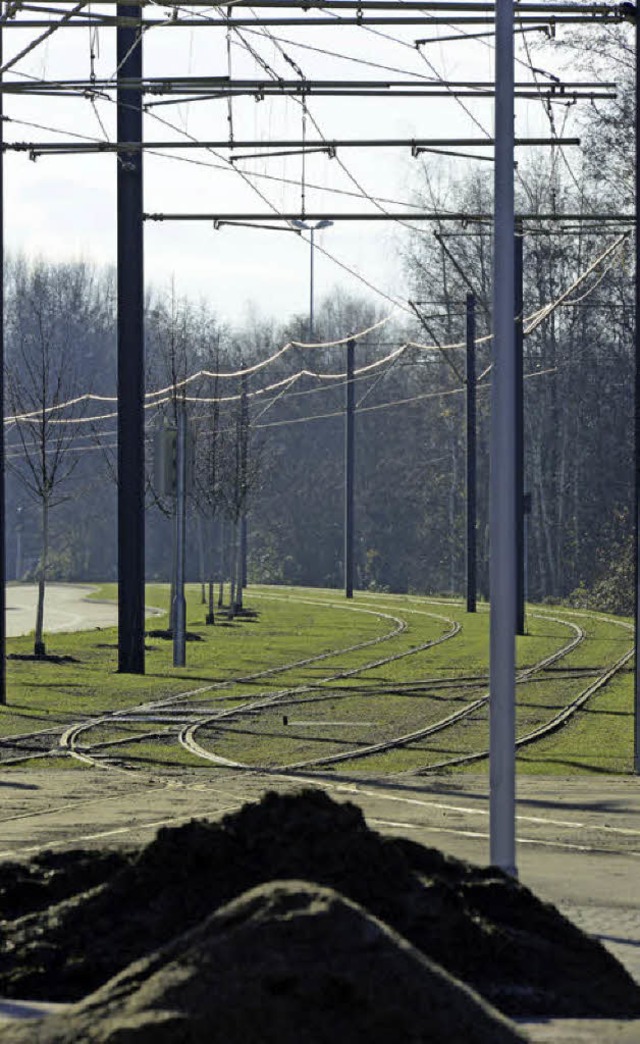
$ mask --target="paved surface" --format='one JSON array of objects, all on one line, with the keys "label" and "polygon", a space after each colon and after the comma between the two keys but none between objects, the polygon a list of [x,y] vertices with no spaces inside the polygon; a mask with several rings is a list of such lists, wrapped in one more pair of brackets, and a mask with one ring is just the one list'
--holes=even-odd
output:
[{"label": "paved surface", "polygon": [[[519,781],[518,822],[518,870],[522,881],[603,942],[640,982],[640,780],[609,778],[528,778]],[[142,843],[148,841],[160,825],[182,822],[196,815],[214,819],[273,787],[290,789],[300,782],[208,768],[150,774],[88,768],[56,772],[16,769],[0,772],[0,859],[27,857],[42,848]],[[483,864],[489,860],[487,778],[459,774],[399,784],[359,782],[334,775],[321,782],[337,800],[355,800],[363,809],[370,825],[384,833],[404,835]],[[554,1020],[525,1026],[533,1042],[640,1044],[640,1022]]]},{"label": "paved surface", "polygon": [[[104,602],[87,599],[98,588],[88,585],[81,585],[48,583],[45,590],[44,633],[76,631],[117,625],[117,606],[115,602]],[[12,584],[7,586],[6,593],[7,610],[6,617],[7,636],[12,637],[26,635],[34,631],[37,600],[37,584]],[[147,615],[156,611],[147,609]]]},{"label": "paved surface", "polygon": [[[117,605],[102,602],[88,601],[88,596],[97,588],[85,585],[47,584],[45,594],[45,604],[44,625],[45,632],[70,631],[117,625]],[[17,584],[8,586],[6,591],[7,611],[7,636],[14,637],[28,634],[34,630],[37,599],[37,584]]]}]

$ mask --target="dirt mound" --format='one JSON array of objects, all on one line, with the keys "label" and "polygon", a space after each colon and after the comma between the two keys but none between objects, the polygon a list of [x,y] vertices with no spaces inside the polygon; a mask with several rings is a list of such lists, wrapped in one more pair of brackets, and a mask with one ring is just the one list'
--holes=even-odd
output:
[{"label": "dirt mound", "polygon": [[332,890],[301,882],[272,882],[244,894],[162,950],[133,965],[92,996],[64,1013],[8,1030],[3,1041],[30,1044],[36,1038],[40,1044],[273,1044],[390,1044],[463,1041],[467,1044],[521,1044],[526,1038],[476,994],[446,974],[385,925]]},{"label": "dirt mound", "polygon": [[90,852],[83,850],[73,850],[65,852],[45,852],[34,857],[29,863],[9,862],[0,863],[0,919],[13,920],[29,913],[46,908],[80,892],[105,882],[127,863],[126,855],[116,851]]},{"label": "dirt mound", "polygon": [[586,936],[549,905],[541,903],[526,888],[494,868],[480,868],[407,840],[384,838],[367,827],[360,809],[351,803],[337,804],[319,789],[286,795],[272,793],[213,824],[197,820],[178,828],[164,830],[106,882],[42,911],[4,923],[0,948],[0,995],[65,1002],[81,999],[129,965],[203,921],[216,909],[259,884],[278,879],[308,880],[335,889],[396,930],[424,954],[470,985],[504,1013],[591,1018],[640,1016],[640,989],[617,961],[597,941]]}]

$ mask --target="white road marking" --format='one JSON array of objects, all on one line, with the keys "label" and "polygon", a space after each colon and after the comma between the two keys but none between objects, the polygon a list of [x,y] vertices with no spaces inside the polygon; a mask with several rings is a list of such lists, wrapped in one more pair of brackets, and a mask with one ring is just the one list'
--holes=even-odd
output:
[{"label": "white road marking", "polygon": [[[475,808],[413,798],[401,797],[363,789],[356,784],[352,786],[343,785],[335,788],[365,796],[381,798],[388,801],[397,802],[431,808],[441,811],[488,817],[490,813],[488,809]],[[523,822],[585,830],[603,831],[628,836],[640,836],[640,830],[604,825],[598,825],[569,820],[560,820],[523,814],[517,814],[516,819]]]}]

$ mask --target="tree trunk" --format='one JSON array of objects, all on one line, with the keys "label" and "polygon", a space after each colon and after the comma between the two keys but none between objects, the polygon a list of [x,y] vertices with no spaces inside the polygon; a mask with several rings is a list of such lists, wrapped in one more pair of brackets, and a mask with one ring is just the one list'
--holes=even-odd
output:
[{"label": "tree trunk", "polygon": [[201,602],[203,605],[207,603],[206,592],[206,583],[205,566],[204,547],[203,526],[201,514],[197,514],[197,532],[198,540],[199,562],[199,567],[201,582]]},{"label": "tree trunk", "polygon": [[219,582],[218,605],[218,609],[221,609],[223,605],[225,566],[225,557],[224,552],[225,548],[224,539],[225,534],[224,532],[225,528],[223,519],[220,523],[220,540],[219,545],[220,549],[219,562]]},{"label": "tree trunk", "polygon": [[240,529],[242,524],[240,519],[236,524],[236,548],[235,561],[236,583],[235,608],[236,612],[242,612],[243,608],[243,549]]},{"label": "tree trunk", "polygon": [[211,556],[209,565],[210,569],[210,577],[208,583],[208,610],[205,621],[207,625],[215,625],[214,602],[214,587],[215,589],[213,574],[213,554],[214,532],[214,518],[210,519],[210,552]]},{"label": "tree trunk", "polygon": [[237,607],[237,574],[238,552],[238,526],[237,520],[232,523],[232,536],[230,554],[230,589],[229,612],[229,618],[232,619],[235,615]]},{"label": "tree trunk", "polygon": [[38,592],[34,647],[34,656],[43,657],[47,654],[43,637],[44,604],[46,580],[48,561],[49,527],[49,508],[48,501],[44,498],[42,504],[42,552],[41,565],[38,583]]}]

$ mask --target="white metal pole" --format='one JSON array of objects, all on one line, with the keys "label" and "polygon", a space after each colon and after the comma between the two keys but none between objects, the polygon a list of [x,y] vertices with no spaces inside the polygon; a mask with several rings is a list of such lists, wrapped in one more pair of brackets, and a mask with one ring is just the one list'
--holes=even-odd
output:
[{"label": "white metal pole", "polygon": [[185,666],[186,654],[186,606],[184,588],[185,562],[186,487],[186,412],[184,403],[179,403],[177,414],[176,479],[176,583],[174,595],[175,606],[173,622],[173,665],[177,667]]},{"label": "white metal pole", "polygon": [[634,773],[640,776],[640,19],[638,15],[638,2],[635,11],[635,213],[636,220],[635,237],[635,350],[634,413],[634,438],[635,444],[634,481],[635,490],[634,521],[635,594],[634,618],[635,628],[634,691]]},{"label": "white metal pole", "polygon": [[515,421],[514,231],[514,83],[513,0],[496,0],[495,192],[494,209],[493,353],[491,401],[492,418],[491,423],[490,598],[490,862],[516,877],[515,838],[515,660],[516,546],[515,489],[516,482]]},{"label": "white metal pole", "polygon": [[309,314],[309,341],[312,341],[314,336],[314,228],[310,228],[310,291]]}]

